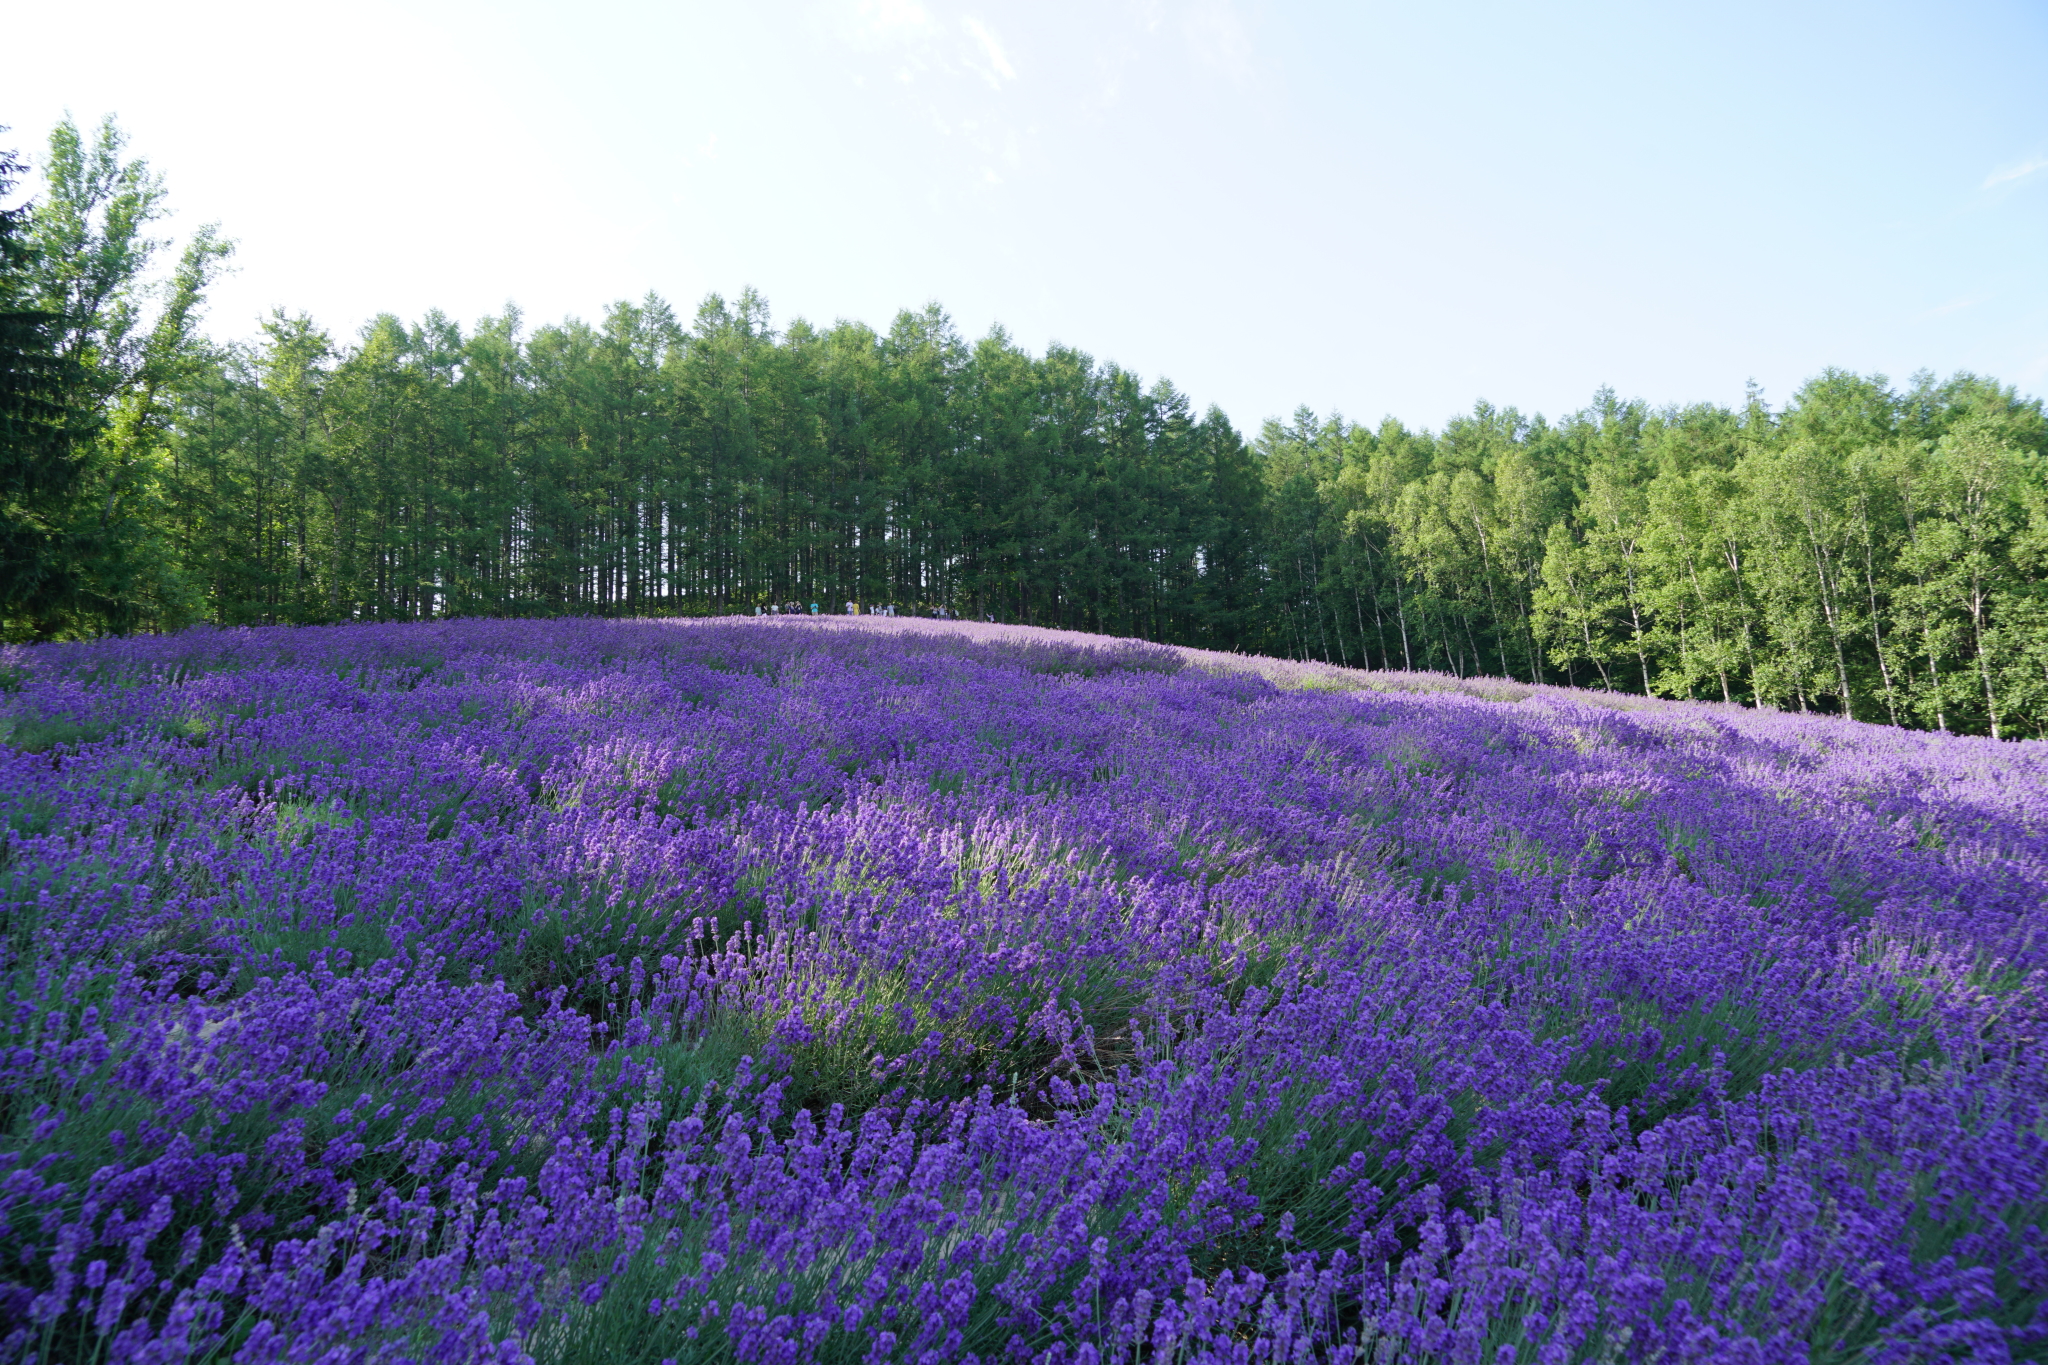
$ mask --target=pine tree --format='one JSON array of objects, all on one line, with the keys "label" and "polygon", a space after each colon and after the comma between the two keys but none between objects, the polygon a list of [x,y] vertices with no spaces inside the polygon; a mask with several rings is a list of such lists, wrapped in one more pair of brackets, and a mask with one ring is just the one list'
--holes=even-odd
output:
[{"label": "pine tree", "polygon": [[[80,476],[78,449],[91,430],[90,414],[78,404],[83,377],[76,363],[56,351],[59,314],[35,305],[35,254],[29,239],[31,208],[0,209],[0,630],[10,639],[38,638],[61,633],[72,616],[83,587],[67,529],[73,517]],[[0,150],[0,201],[12,194],[26,169],[15,153]]]}]

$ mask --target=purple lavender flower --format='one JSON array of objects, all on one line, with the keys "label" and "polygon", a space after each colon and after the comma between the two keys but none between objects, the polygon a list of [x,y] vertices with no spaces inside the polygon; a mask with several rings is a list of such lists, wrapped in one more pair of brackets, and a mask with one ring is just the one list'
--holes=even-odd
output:
[{"label": "purple lavender flower", "polygon": [[490,621],[219,631],[10,651],[24,684],[0,698],[0,955],[8,980],[0,1074],[0,1360],[1162,1360],[2011,1360],[2047,1351],[2048,748],[1686,704],[1289,664],[1012,627],[901,618],[772,616],[705,622]]}]

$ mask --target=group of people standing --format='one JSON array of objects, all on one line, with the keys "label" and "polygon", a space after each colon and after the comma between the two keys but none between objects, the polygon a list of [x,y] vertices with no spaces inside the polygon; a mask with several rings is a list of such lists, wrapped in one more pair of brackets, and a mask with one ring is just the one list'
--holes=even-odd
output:
[{"label": "group of people standing", "polygon": [[[866,614],[893,617],[901,615],[941,620],[958,620],[962,618],[944,606],[923,603],[900,611],[895,603],[872,605],[864,610],[860,603],[849,601],[844,604],[844,614],[849,616]],[[819,603],[783,602],[755,606],[754,615],[821,615]]]}]

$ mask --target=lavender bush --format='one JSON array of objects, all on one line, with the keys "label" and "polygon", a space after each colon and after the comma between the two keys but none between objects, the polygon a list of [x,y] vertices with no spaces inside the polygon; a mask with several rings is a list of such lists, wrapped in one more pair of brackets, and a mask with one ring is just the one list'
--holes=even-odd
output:
[{"label": "lavender bush", "polygon": [[1566,691],[1320,669],[986,625],[773,619],[701,623],[491,622],[211,632],[13,651],[0,660],[0,854],[8,999],[0,1055],[0,1358],[26,1361],[2009,1361],[2047,1353],[2048,749],[1689,704],[1620,711]]}]

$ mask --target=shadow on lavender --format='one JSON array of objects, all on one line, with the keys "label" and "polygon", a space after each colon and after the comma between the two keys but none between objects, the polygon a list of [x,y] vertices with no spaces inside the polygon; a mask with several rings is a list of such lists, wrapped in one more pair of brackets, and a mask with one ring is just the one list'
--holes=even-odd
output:
[{"label": "shadow on lavender", "polygon": [[1913,733],[1833,720],[1232,656],[1031,628],[879,618],[489,621],[219,631],[0,651],[0,962],[9,980],[0,1090],[0,1359],[26,1361],[2004,1361],[2048,1353],[2043,1031],[2048,1008],[2048,746]]}]

